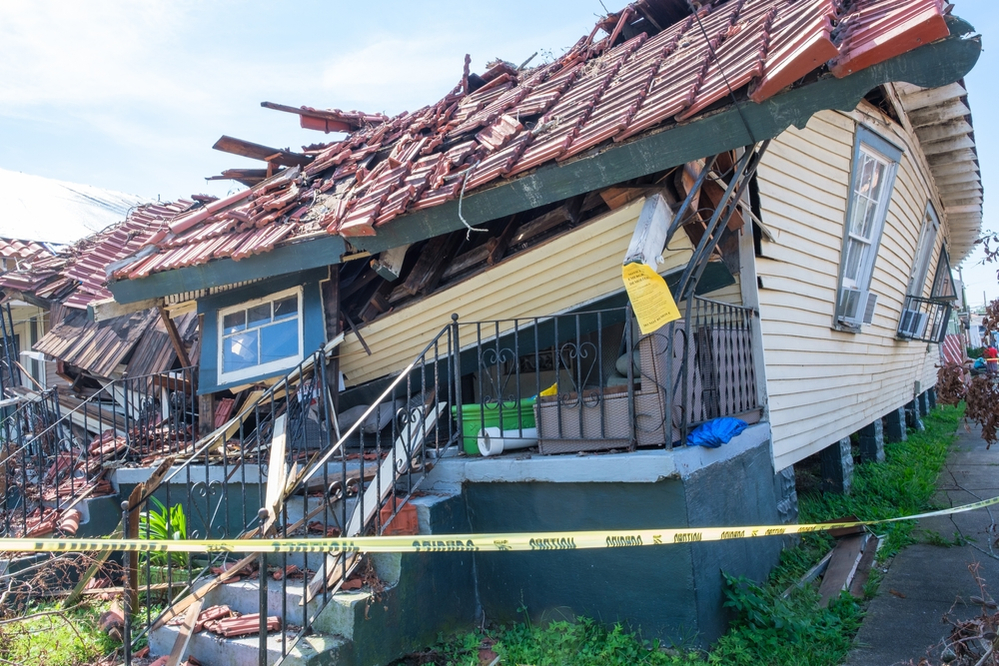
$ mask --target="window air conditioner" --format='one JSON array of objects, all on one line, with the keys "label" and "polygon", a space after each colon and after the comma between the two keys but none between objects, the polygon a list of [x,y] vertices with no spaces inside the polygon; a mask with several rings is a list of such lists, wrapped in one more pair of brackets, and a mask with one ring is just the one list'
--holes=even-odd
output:
[{"label": "window air conditioner", "polygon": [[903,311],[898,331],[900,335],[911,338],[921,338],[925,332],[928,320],[928,314],[915,310],[905,309]]}]

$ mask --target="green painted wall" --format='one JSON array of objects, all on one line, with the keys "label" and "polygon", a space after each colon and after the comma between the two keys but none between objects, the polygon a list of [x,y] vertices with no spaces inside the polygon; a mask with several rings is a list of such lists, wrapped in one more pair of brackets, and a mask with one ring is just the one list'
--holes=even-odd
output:
[{"label": "green painted wall", "polygon": [[[782,539],[774,538],[622,549],[475,554],[479,600],[487,618],[495,622],[524,620],[523,607],[533,622],[589,616],[606,623],[621,622],[647,639],[710,642],[724,632],[728,616],[723,608],[723,571],[762,581],[777,562]],[[768,441],[732,459],[709,466],[684,479],[672,478],[653,483],[466,483],[465,495],[472,532],[518,532],[766,524],[779,524]]]}]

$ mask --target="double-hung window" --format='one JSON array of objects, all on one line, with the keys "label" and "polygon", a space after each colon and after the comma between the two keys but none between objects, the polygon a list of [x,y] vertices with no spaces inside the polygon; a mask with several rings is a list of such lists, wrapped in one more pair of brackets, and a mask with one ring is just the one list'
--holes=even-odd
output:
[{"label": "double-hung window", "polygon": [[302,359],[303,340],[302,327],[302,288],[293,288],[276,294],[218,310],[218,362],[220,382],[229,382],[290,367]]},{"label": "double-hung window", "polygon": [[855,144],[841,260],[836,313],[836,326],[857,331],[862,323],[871,323],[877,296],[870,293],[870,286],[879,245],[891,198],[901,150],[865,127],[858,127]]},{"label": "double-hung window", "polygon": [[932,205],[928,205],[925,213],[914,260],[912,273],[907,291],[908,296],[921,297],[923,294],[933,252],[940,229],[940,223]]}]

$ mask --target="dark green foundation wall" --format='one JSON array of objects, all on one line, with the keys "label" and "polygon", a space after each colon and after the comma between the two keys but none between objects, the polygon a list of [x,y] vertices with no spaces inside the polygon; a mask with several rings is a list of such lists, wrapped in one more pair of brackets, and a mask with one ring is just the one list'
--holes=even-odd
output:
[{"label": "dark green foundation wall", "polygon": [[[510,553],[476,553],[479,600],[486,617],[493,622],[524,621],[524,608],[532,623],[587,616],[605,623],[620,622],[646,639],[657,638],[666,642],[707,645],[724,632],[728,618],[723,606],[723,571],[762,581],[777,562],[782,544],[778,537],[760,539],[636,548]],[[730,526],[778,523],[769,441],[728,461],[717,463],[683,480],[675,477],[652,483],[467,483],[465,493],[471,529],[475,532],[504,532],[644,529],[658,527]]]},{"label": "dark green foundation wall", "polygon": [[[472,553],[467,552],[451,553],[409,553],[401,555],[401,573],[399,585],[391,588],[369,606],[360,603],[355,609],[354,638],[350,650],[354,664],[385,664],[408,653],[418,651],[437,642],[441,636],[449,636],[457,632],[468,631],[477,625],[478,611],[475,602]],[[467,531],[467,520],[463,498],[455,497],[432,503],[427,517],[431,533],[436,534],[457,533]]]}]

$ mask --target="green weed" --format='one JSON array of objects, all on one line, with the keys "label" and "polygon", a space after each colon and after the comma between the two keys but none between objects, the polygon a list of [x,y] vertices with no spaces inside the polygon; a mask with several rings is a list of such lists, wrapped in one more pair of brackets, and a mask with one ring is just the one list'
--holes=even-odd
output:
[{"label": "green weed", "polygon": [[[157,540],[183,540],[187,538],[186,516],[182,504],[175,504],[168,508],[155,497],[150,497],[150,502],[154,504],[156,508],[149,508],[140,514],[139,521],[139,537],[144,539]],[[148,556],[149,563],[155,566],[166,566],[169,560],[176,567],[186,567],[188,562],[188,553],[176,553],[154,552],[142,555],[142,562]]]},{"label": "green weed", "polygon": [[0,657],[5,663],[26,664],[44,664],[48,666],[82,666],[93,663],[121,646],[103,633],[97,626],[98,617],[107,605],[83,607],[49,615],[37,614],[57,610],[57,604],[47,603],[30,607],[26,613],[36,616],[14,624],[5,625],[0,633]]}]

